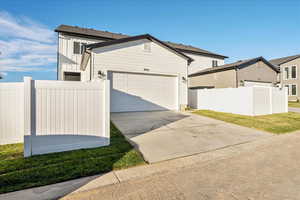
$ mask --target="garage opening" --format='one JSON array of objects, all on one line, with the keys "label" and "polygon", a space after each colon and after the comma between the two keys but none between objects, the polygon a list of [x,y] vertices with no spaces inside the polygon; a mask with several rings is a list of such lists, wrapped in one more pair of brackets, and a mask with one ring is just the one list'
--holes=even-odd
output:
[{"label": "garage opening", "polygon": [[108,78],[111,82],[111,112],[123,112],[146,111],[171,110],[178,110],[178,79],[176,76],[158,75],[146,74],[138,73],[116,72],[108,72]]}]

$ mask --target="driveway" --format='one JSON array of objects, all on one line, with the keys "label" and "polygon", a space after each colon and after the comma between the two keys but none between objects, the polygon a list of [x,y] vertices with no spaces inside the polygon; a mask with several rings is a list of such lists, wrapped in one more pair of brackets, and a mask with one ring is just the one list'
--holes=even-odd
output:
[{"label": "driveway", "polygon": [[125,136],[142,154],[147,162],[152,163],[191,155],[214,150],[263,138],[272,136],[271,134],[256,130],[205,117],[189,113],[184,113],[169,111],[160,111],[156,112],[141,112],[119,113],[111,113],[111,119],[117,127]]}]

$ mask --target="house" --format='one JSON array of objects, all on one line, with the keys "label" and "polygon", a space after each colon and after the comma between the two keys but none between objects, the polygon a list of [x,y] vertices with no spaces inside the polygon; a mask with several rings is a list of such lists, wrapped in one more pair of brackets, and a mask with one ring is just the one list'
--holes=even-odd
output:
[{"label": "house", "polygon": [[196,72],[189,75],[189,88],[195,89],[198,88],[236,88],[242,86],[249,86],[256,85],[267,86],[271,86],[275,85],[278,81],[278,75],[279,71],[277,67],[266,60],[262,57],[252,58],[253,59],[241,60],[236,62],[215,67],[209,68]]},{"label": "house", "polygon": [[[84,48],[84,45],[89,44],[108,41],[129,37],[131,37],[127,35],[98,30],[82,28],[76,26],[60,25],[55,30],[58,34],[58,80],[68,80],[69,78],[72,80],[78,78],[78,73],[81,73],[79,67],[81,59],[81,54]],[[167,45],[174,48],[190,57],[194,60],[189,66],[188,73],[192,73],[196,71],[214,66],[220,65],[224,65],[224,59],[229,57],[215,53],[202,49],[188,45],[174,43],[172,42],[163,42]],[[89,78],[85,77],[83,72],[79,80],[85,81]]]},{"label": "house", "polygon": [[300,73],[298,69],[300,66],[300,54],[297,55],[279,58],[273,59],[269,61],[274,65],[278,66],[281,72],[280,77],[280,83],[282,87],[287,87],[288,89],[289,100],[292,101],[298,101],[300,97],[300,95],[298,89],[298,85],[300,85],[299,73]]},{"label": "house", "polygon": [[99,79],[109,79],[111,82],[111,112],[141,111],[166,110],[177,110],[185,108],[187,104],[187,82],[189,70],[201,69],[222,64],[227,57],[198,48],[190,46],[168,42],[164,42],[148,34],[136,36],[132,36],[91,29],[87,29],[71,26],[61,25],[54,31],[58,32],[58,80],[89,81]]}]

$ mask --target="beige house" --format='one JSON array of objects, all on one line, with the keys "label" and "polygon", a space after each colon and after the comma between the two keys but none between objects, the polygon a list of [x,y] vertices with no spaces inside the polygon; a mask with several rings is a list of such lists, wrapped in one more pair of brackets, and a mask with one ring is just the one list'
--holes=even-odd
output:
[{"label": "beige house", "polygon": [[278,75],[279,71],[277,67],[266,60],[262,57],[238,61],[233,63],[215,67],[205,69],[189,75],[189,88],[234,88],[242,86],[250,86],[255,85],[268,86],[272,86],[278,84]]},{"label": "beige house", "polygon": [[289,56],[270,60],[271,63],[279,67],[281,72],[280,75],[280,83],[282,87],[287,87],[288,89],[289,100],[292,101],[298,101],[300,98],[298,87],[300,84],[299,73],[300,70],[298,70],[300,66],[300,53],[299,55]]}]

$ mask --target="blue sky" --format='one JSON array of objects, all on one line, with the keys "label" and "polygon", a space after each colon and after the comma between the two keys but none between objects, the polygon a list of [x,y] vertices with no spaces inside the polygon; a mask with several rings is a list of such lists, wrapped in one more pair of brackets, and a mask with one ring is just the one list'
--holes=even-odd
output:
[{"label": "blue sky", "polygon": [[44,1],[28,0],[24,1],[12,0],[1,2],[0,13],[0,70],[4,76],[4,81],[21,81],[23,76],[31,76],[35,79],[56,79],[56,35],[53,31],[58,25],[63,24],[73,25],[133,35],[148,33],[162,40],[188,44],[228,56],[227,63],[240,59],[262,56],[268,59],[296,54],[300,54],[300,0],[294,0],[259,0],[249,0],[199,1],[195,0],[185,1],[137,1],[133,0],[123,1],[108,1],[100,0],[90,1],[58,0]]}]

